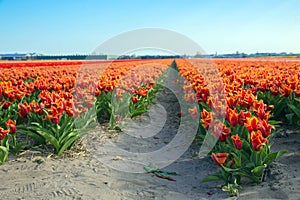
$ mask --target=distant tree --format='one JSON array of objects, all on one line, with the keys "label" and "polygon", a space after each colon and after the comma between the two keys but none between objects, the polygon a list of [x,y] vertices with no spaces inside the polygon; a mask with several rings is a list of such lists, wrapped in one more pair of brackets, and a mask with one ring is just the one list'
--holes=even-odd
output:
[{"label": "distant tree", "polygon": [[194,57],[197,58],[202,58],[202,54],[199,52],[198,51]]}]

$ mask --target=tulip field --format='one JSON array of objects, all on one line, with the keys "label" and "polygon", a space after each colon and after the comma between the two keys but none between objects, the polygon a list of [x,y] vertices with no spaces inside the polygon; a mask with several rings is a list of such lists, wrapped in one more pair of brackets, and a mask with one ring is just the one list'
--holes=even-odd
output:
[{"label": "tulip field", "polygon": [[[176,69],[182,78],[177,81],[182,83],[182,96],[186,102],[197,103],[197,107],[191,106],[188,110],[187,116],[192,120],[198,120],[199,126],[197,137],[201,141],[208,133],[218,140],[209,153],[212,159],[220,169],[218,173],[207,177],[202,181],[224,180],[224,189],[231,195],[236,195],[242,178],[247,178],[258,183],[263,181],[264,172],[274,160],[282,155],[287,151],[272,152],[270,148],[273,143],[269,140],[275,136],[279,127],[283,125],[300,126],[300,60],[284,59],[216,59],[212,60],[204,59],[157,59],[155,60],[82,61],[0,61],[0,163],[4,164],[12,153],[16,155],[25,150],[38,146],[51,146],[51,150],[59,156],[66,150],[70,150],[78,139],[96,126],[98,122],[107,123],[111,129],[118,128],[118,121],[124,117],[132,118],[148,111],[149,105],[155,100],[155,96],[162,88],[158,81],[164,78],[165,72],[169,67]],[[179,118],[186,113],[180,113]]]}]

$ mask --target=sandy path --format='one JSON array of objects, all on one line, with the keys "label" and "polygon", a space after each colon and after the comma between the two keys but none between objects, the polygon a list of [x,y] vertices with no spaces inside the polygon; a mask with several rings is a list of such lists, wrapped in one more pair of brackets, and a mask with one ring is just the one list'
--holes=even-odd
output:
[{"label": "sandy path", "polygon": [[[209,158],[200,160],[193,157],[195,150],[195,146],[192,146],[180,159],[166,168],[168,171],[176,171],[182,175],[175,177],[177,181],[173,182],[154,177],[149,174],[137,174],[120,172],[102,164],[99,160],[92,155],[76,158],[49,158],[42,156],[27,154],[0,166],[0,174],[2,182],[0,192],[0,199],[222,199],[226,198],[231,199],[237,199],[227,197],[226,193],[222,192],[218,184],[215,182],[199,184],[199,181],[208,174],[212,173],[217,169]],[[267,176],[266,181],[259,185],[247,183],[241,191],[239,199],[299,199],[300,194],[299,167],[300,158],[299,149],[300,137],[299,133],[290,133],[287,138],[276,138],[274,149],[284,148],[289,150],[289,153],[285,155],[278,161],[273,164]],[[212,195],[207,194],[208,191],[212,191]],[[38,163],[41,160],[45,162]],[[93,135],[93,139],[97,135]]]}]

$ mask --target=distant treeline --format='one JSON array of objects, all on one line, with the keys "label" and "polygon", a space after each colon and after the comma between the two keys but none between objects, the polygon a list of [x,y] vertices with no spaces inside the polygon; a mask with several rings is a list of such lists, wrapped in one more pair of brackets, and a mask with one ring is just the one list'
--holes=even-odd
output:
[{"label": "distant treeline", "polygon": [[[37,55],[39,56],[35,56],[25,57],[21,59],[23,60],[104,60],[111,59],[113,58],[110,58],[106,55]],[[182,57],[178,55],[169,55],[171,56],[165,55],[151,55],[135,56],[131,56],[123,55],[113,59],[116,59],[121,60],[126,59],[163,59],[178,58]]]},{"label": "distant treeline", "polygon": [[33,60],[86,60],[84,59],[93,60],[105,60],[107,59],[107,55],[74,55],[41,55],[39,56],[33,56],[28,59]]}]

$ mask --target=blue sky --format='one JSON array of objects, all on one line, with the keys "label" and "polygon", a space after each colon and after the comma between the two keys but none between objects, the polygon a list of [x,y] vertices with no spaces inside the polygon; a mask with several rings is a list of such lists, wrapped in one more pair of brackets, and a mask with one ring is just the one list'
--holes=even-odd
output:
[{"label": "blue sky", "polygon": [[251,0],[247,1],[233,0],[214,0],[210,1],[194,0],[113,0],[108,1],[86,0],[0,0],[0,17],[1,21],[0,30],[0,53],[27,52],[35,52],[49,54],[89,54],[101,43],[121,33],[135,29],[149,27],[169,29],[185,35],[195,41],[208,53],[233,53],[237,51],[247,53],[266,52],[293,52],[300,53],[300,0]]}]

